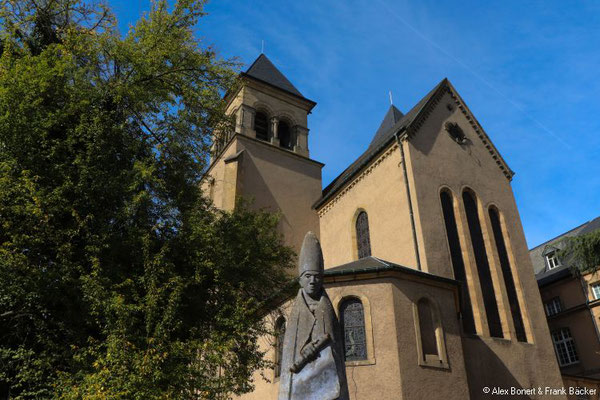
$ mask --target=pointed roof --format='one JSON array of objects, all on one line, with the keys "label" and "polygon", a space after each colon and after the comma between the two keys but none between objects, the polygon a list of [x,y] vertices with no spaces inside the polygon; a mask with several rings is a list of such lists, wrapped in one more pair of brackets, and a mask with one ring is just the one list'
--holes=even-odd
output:
[{"label": "pointed roof", "polygon": [[385,135],[404,115],[400,110],[393,105],[391,105],[386,114],[374,136],[368,148],[370,148],[383,139]]},{"label": "pointed roof", "polygon": [[253,78],[285,91],[300,97],[305,98],[299,91],[277,68],[264,54],[261,54],[252,64],[243,75]]},{"label": "pointed roof", "polygon": [[[442,95],[447,91],[460,102],[462,111],[473,126],[476,132],[507,178],[510,180],[514,174],[507,165],[480,125],[468,110],[465,104],[447,78],[444,78],[407,113],[396,120],[398,113],[394,112],[391,107],[372,140],[367,150],[326,187],[322,190],[322,197],[312,206],[316,209],[323,205],[360,171],[367,165],[399,135],[411,137],[419,128],[431,109]],[[393,116],[395,123],[390,124]],[[389,119],[388,114],[392,114]]]},{"label": "pointed roof", "polygon": [[[367,150],[326,187],[322,190],[322,197],[315,203],[314,207],[317,208],[323,204],[333,195],[361,169],[371,161],[383,148],[387,146],[394,137],[396,133],[407,128],[418,116],[427,103],[441,90],[447,80],[444,79],[412,108],[408,113],[404,115],[392,105],[374,136]],[[395,123],[390,123],[394,119]]]}]

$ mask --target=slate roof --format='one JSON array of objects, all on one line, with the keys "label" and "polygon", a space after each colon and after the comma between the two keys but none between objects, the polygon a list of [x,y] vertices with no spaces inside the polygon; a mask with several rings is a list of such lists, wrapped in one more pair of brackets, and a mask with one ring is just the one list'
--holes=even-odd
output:
[{"label": "slate roof", "polygon": [[379,128],[375,133],[373,138],[367,150],[363,153],[322,191],[322,197],[315,203],[314,208],[318,208],[323,204],[357,173],[361,169],[365,166],[384,148],[393,140],[397,132],[408,129],[413,122],[415,122],[428,103],[433,99],[438,92],[442,90],[449,81],[445,78],[437,85],[425,96],[405,115],[392,106],[384,118]]},{"label": "slate roof", "polygon": [[299,97],[304,98],[304,97],[300,92],[279,70],[268,58],[268,57],[262,53],[242,75],[244,75],[276,87]]},{"label": "slate roof", "polygon": [[386,134],[397,122],[401,120],[404,115],[402,112],[393,105],[391,105],[386,114],[378,129],[375,134],[369,146],[370,147],[374,146],[377,143],[384,139]]},{"label": "slate roof", "polygon": [[539,286],[544,286],[561,279],[565,277],[571,276],[569,262],[565,262],[560,266],[552,269],[548,269],[543,252],[549,247],[559,249],[563,248],[562,240],[568,237],[574,237],[586,234],[600,229],[600,216],[564,233],[533,248],[529,252],[534,269],[535,276]]},{"label": "slate roof", "polygon": [[326,269],[324,273],[325,277],[331,277],[349,275],[367,274],[368,273],[393,271],[404,272],[415,276],[419,276],[427,279],[431,279],[455,285],[459,285],[456,280],[435,275],[400,265],[371,256],[368,256],[349,263]]}]

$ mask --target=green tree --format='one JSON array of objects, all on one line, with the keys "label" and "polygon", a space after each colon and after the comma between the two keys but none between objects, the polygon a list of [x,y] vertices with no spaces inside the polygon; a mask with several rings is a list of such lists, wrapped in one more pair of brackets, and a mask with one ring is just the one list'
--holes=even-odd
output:
[{"label": "green tree", "polygon": [[211,134],[231,128],[224,113],[223,94],[236,84],[235,63],[220,58],[193,35],[203,11],[203,1],[181,0],[169,7],[165,1],[154,1],[151,9],[124,36],[118,33],[113,15],[105,6],[79,0],[0,0],[0,399],[148,399],[223,398],[250,390],[252,372],[266,365],[256,343],[265,330],[257,311],[285,281],[292,254],[275,231],[278,218],[266,213],[256,213],[241,205],[232,213],[218,212],[202,196],[198,185],[206,166]]},{"label": "green tree", "polygon": [[559,254],[560,257],[565,260],[573,268],[582,273],[593,272],[597,271],[600,267],[600,230],[596,230],[585,234],[564,239],[564,248]]}]

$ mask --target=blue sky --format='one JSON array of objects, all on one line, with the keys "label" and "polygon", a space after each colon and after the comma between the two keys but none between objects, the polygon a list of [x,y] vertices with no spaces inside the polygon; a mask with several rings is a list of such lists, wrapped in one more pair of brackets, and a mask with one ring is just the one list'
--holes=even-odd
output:
[{"label": "blue sky", "polygon": [[[469,1],[316,0],[294,1],[226,0],[210,2],[206,8],[208,15],[201,20],[197,31],[206,44],[213,44],[223,58],[238,57],[247,67],[260,53],[263,39],[266,54],[305,96],[318,103],[309,118],[311,157],[326,164],[323,170],[323,185],[327,184],[364,151],[389,106],[388,92],[392,91],[395,106],[405,112],[443,78],[448,77],[515,173],[512,184],[528,243],[532,247],[600,215],[600,78],[600,2],[585,0],[575,2],[553,1],[515,1],[491,2]],[[111,0],[110,4],[119,19],[122,31],[150,6],[147,0]]]}]

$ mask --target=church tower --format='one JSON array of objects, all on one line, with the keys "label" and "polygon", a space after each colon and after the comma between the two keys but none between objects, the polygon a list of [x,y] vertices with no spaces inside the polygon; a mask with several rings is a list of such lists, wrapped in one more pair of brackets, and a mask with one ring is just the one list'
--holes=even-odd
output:
[{"label": "church tower", "polygon": [[281,217],[279,228],[287,243],[299,252],[304,235],[309,230],[319,234],[319,219],[312,205],[321,197],[321,170],[323,164],[309,158],[308,137],[308,115],[317,103],[304,97],[296,87],[285,77],[265,55],[261,54],[248,69],[240,74],[242,83],[237,90],[226,95],[227,113],[235,118],[235,130],[221,137],[213,143],[211,163],[203,181],[203,189],[217,207],[226,210],[232,210],[238,197],[251,199],[254,208],[261,208],[280,213]]}]

